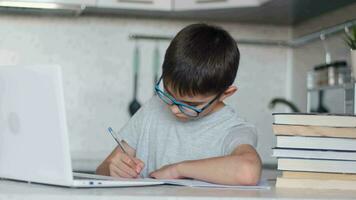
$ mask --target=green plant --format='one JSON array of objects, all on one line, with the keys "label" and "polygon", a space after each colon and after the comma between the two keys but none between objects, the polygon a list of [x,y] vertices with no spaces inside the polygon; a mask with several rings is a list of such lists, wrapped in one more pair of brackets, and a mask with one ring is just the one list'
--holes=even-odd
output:
[{"label": "green plant", "polygon": [[353,50],[356,50],[356,26],[354,26],[349,30],[351,31],[346,32],[346,36],[345,41],[348,46]]}]

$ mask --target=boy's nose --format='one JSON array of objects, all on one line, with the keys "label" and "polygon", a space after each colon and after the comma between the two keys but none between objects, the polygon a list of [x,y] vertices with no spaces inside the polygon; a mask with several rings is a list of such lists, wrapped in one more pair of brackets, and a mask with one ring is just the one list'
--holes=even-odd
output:
[{"label": "boy's nose", "polygon": [[170,108],[173,114],[176,114],[180,113],[180,108],[179,110],[178,106],[173,104],[173,105],[170,106]]}]

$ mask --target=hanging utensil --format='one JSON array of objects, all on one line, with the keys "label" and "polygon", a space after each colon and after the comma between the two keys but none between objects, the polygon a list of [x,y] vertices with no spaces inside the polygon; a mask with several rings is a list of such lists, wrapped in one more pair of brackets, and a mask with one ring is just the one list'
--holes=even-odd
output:
[{"label": "hanging utensil", "polygon": [[141,106],[137,99],[138,81],[138,76],[140,61],[140,54],[138,44],[136,43],[135,45],[133,57],[133,66],[134,80],[133,87],[134,85],[133,95],[133,99],[129,105],[129,112],[132,117],[137,111],[138,111]]},{"label": "hanging utensil", "polygon": [[159,76],[158,72],[159,74],[160,62],[160,56],[159,45],[158,41],[156,41],[154,50],[153,55],[153,71],[154,79],[153,77],[154,85],[158,82]]}]

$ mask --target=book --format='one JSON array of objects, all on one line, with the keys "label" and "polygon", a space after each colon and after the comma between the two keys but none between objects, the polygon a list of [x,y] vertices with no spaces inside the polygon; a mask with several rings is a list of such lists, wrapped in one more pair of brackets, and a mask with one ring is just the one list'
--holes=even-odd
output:
[{"label": "book", "polygon": [[331,160],[309,159],[305,159],[285,158],[278,158],[277,160],[278,170],[295,171],[317,172],[322,172],[343,173],[356,173],[356,161]]},{"label": "book", "polygon": [[352,128],[356,127],[356,116],[354,115],[349,115],[327,114],[305,113],[273,113],[274,119],[274,124],[296,125],[322,126],[331,127],[352,127]]},{"label": "book", "polygon": [[276,147],[281,148],[286,148],[307,149],[314,149],[335,150],[356,151],[356,139],[342,138],[317,137],[313,137],[293,136],[277,136],[276,141],[277,139]]},{"label": "book", "polygon": [[356,190],[356,181],[352,180],[328,180],[308,179],[295,179],[280,177],[278,177],[276,181],[276,187],[279,188],[291,188],[312,189],[324,189],[322,190],[329,189],[350,190]]},{"label": "book", "polygon": [[356,128],[333,127],[314,126],[294,125],[285,125],[275,124],[271,126],[275,135],[287,135],[306,136],[310,136],[329,137],[352,138],[356,138]]},{"label": "book", "polygon": [[356,161],[356,151],[335,151],[329,150],[309,149],[291,149],[279,148],[275,148],[274,147],[272,156],[274,157],[283,158],[299,158],[316,159],[320,159],[341,160],[347,160]]},{"label": "book", "polygon": [[312,172],[306,172],[288,171],[284,171],[282,172],[282,176],[283,178],[302,179],[311,179],[330,180],[352,180],[356,181],[356,174],[335,173],[330,173]]}]

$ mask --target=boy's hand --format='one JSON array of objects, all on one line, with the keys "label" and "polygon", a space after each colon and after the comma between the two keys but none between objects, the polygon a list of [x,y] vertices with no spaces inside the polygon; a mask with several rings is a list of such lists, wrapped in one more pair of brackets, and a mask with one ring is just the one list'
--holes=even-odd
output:
[{"label": "boy's hand", "polygon": [[134,157],[136,151],[132,148],[126,143],[124,143],[125,149],[127,150],[128,154],[122,152],[120,148],[116,147],[111,153],[98,167],[96,171],[96,173],[101,175],[118,177],[129,178],[136,178],[141,172],[144,167],[145,164],[141,160]]},{"label": "boy's hand", "polygon": [[121,152],[117,154],[116,154],[107,160],[107,164],[110,176],[128,178],[137,178],[144,167],[144,164],[141,160],[122,152]]},{"label": "boy's hand", "polygon": [[179,173],[178,167],[179,163],[175,163],[177,164],[172,164],[164,166],[161,168],[151,173],[150,172],[150,177],[158,179],[176,179],[183,178]]},{"label": "boy's hand", "polygon": [[125,153],[121,153],[116,159],[114,158],[109,165],[110,176],[116,176],[126,178],[137,178],[141,172],[144,167],[144,163],[141,160],[131,156]]}]

